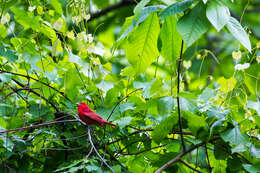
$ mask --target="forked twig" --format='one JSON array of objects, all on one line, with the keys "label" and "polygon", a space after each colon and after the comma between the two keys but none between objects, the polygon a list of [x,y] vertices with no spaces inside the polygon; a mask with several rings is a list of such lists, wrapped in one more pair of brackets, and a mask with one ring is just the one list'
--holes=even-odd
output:
[{"label": "forked twig", "polygon": [[89,140],[91,144],[91,146],[92,146],[94,150],[97,155],[105,165],[109,168],[112,173],[115,173],[113,170],[106,162],[101,156],[95,147],[92,140],[90,127],[88,125],[88,134]]}]

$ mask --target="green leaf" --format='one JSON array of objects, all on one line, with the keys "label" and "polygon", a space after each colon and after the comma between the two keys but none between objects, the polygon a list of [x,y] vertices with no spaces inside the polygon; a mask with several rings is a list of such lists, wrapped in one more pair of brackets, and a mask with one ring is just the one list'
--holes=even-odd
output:
[{"label": "green leaf", "polygon": [[57,37],[55,32],[52,28],[48,26],[43,24],[44,25],[41,25],[40,31],[50,39],[53,41],[57,40]]},{"label": "green leaf", "polygon": [[160,114],[160,115],[164,115],[169,113],[174,107],[174,101],[172,97],[170,96],[166,97],[164,97],[159,99],[157,105],[158,110]]},{"label": "green leaf", "polygon": [[160,143],[170,132],[177,123],[178,122],[178,118],[176,114],[172,114],[172,115],[166,118],[158,125],[157,125],[152,133],[152,138],[156,143]]},{"label": "green leaf", "polygon": [[216,121],[211,125],[210,130],[210,136],[212,136],[213,132],[216,128],[224,127],[224,126],[223,122],[227,119],[223,118],[221,119],[220,119]]},{"label": "green leaf", "polygon": [[167,16],[171,16],[173,15],[184,11],[190,7],[194,1],[195,0],[186,0],[179,2],[175,2],[175,3],[169,6],[159,14],[160,17],[163,21]]},{"label": "green leaf", "polygon": [[4,25],[0,24],[0,29],[1,33],[0,31],[0,37],[5,38],[7,35],[8,34],[7,31],[6,27]]},{"label": "green leaf", "polygon": [[129,36],[128,41],[126,45],[126,56],[128,60],[133,67],[135,67],[137,73],[141,73],[145,71],[146,69],[159,55],[157,48],[157,40],[159,33],[159,21],[157,16],[156,13],[152,13],[134,32]]},{"label": "green leaf", "polygon": [[38,18],[29,16],[26,11],[18,9],[19,8],[12,7],[11,9],[14,14],[14,17],[17,22],[23,26],[26,31],[28,28],[32,28],[34,30],[39,31],[40,29],[40,24]]},{"label": "green leaf", "polygon": [[253,157],[260,159],[260,148],[253,145],[252,145],[250,149],[250,152]]},{"label": "green leaf", "polygon": [[68,51],[69,53],[69,61],[75,63],[80,66],[86,68],[90,68],[88,63],[86,62],[81,58],[77,55],[73,54],[72,52]]},{"label": "green leaf", "polygon": [[227,27],[230,32],[250,53],[251,51],[251,44],[249,38],[247,34],[241,25],[235,18],[231,17],[230,16],[228,23],[227,22]]},{"label": "green leaf", "polygon": [[103,91],[105,91],[106,92],[112,88],[113,88],[114,84],[113,86],[113,83],[108,81],[102,80],[103,81],[99,81],[101,82],[96,85],[96,86]]},{"label": "green leaf", "polygon": [[192,112],[197,108],[196,101],[192,99],[189,99],[180,97],[180,101],[181,109],[185,111],[190,111]]},{"label": "green leaf", "polygon": [[233,78],[225,79],[224,77],[220,77],[217,81],[217,83],[221,84],[220,90],[226,93],[227,93],[233,90],[235,86],[237,81],[236,80],[236,79],[232,77]]},{"label": "green leaf", "polygon": [[57,0],[50,0],[50,3],[57,13],[61,14],[59,15],[63,14],[62,6],[61,5],[59,1]]},{"label": "green leaf", "polygon": [[191,99],[196,99],[197,97],[197,96],[190,92],[184,91],[183,91],[179,93],[179,96],[184,98]]},{"label": "green leaf", "polygon": [[226,25],[229,20],[230,15],[228,7],[225,6],[221,1],[217,0],[212,0],[207,4],[206,15],[208,19],[215,28],[219,31]]},{"label": "green leaf", "polygon": [[153,12],[159,11],[159,10],[164,8],[164,6],[160,5],[156,5],[152,6],[149,6],[144,8],[141,12],[141,13],[136,16],[127,17],[123,27],[124,32],[123,33],[117,40],[117,42],[118,42],[127,36],[139,25],[149,17],[149,14]]},{"label": "green leaf", "polygon": [[198,116],[188,111],[185,111],[183,115],[183,119],[184,118],[187,120],[189,129],[190,129],[192,133],[196,136],[198,136],[199,132],[202,130],[207,130],[207,124],[204,117],[200,116]]},{"label": "green leaf", "polygon": [[116,105],[116,104],[118,101],[119,90],[118,89],[114,87],[115,88],[112,88],[106,92],[106,96],[104,102],[105,100],[105,105],[109,107],[111,107],[115,105]]},{"label": "green leaf", "polygon": [[[7,123],[2,116],[2,113],[0,113],[0,117],[1,115],[0,120],[0,129],[3,130],[6,129],[7,125]],[[1,110],[0,112],[2,112]],[[2,106],[1,105],[1,107],[2,107]],[[3,128],[4,128],[5,129],[3,129]]]},{"label": "green leaf", "polygon": [[60,167],[60,168],[55,170],[54,172],[59,172],[69,168],[71,168],[84,161],[87,162],[83,159],[79,159],[81,160],[75,160],[71,163],[67,162],[63,162],[66,163],[61,166]]},{"label": "green leaf", "polygon": [[136,6],[134,9],[134,13],[137,14],[139,14],[145,6],[146,5],[151,1],[149,0],[141,0]]},{"label": "green leaf", "polygon": [[117,120],[113,122],[116,123],[121,129],[130,124],[130,123],[133,118],[134,117],[123,117]]},{"label": "green leaf", "polygon": [[250,173],[259,173],[260,171],[260,169],[256,168],[256,167],[250,164],[242,164],[242,165],[246,171],[248,171]]},{"label": "green leaf", "polygon": [[208,88],[204,89],[200,96],[199,95],[198,101],[202,101],[203,103],[207,103],[210,99],[211,98],[215,97],[216,95],[216,90],[206,87]]},{"label": "green leaf", "polygon": [[159,88],[163,85],[161,80],[155,79],[150,82],[140,82],[138,81],[134,82],[134,88],[143,88],[143,90],[142,94],[144,98],[150,98],[154,96],[158,95],[158,92],[157,92]]},{"label": "green leaf", "polygon": [[[96,111],[96,113],[100,115],[103,119],[107,120],[107,119],[109,116],[112,110],[105,107],[99,107]],[[109,120],[110,121],[114,121],[119,115],[120,117],[120,113],[118,107],[114,110],[114,112],[111,116]]]},{"label": "green leaf", "polygon": [[258,114],[260,117],[260,102],[258,101],[256,102],[249,100],[247,104],[249,105],[247,105],[248,107],[249,108],[254,109]]},{"label": "green leaf", "polygon": [[[227,143],[222,140],[218,140],[214,145],[214,149],[213,153],[215,158],[218,160],[226,160],[226,158],[228,158],[231,152],[230,153],[230,148],[228,144],[229,143]],[[225,152],[223,152],[223,148],[226,148]]]},{"label": "green leaf", "polygon": [[122,113],[128,110],[134,110],[135,108],[133,103],[122,103],[124,104],[120,104],[119,109],[121,113]]},{"label": "green leaf", "polygon": [[14,53],[15,52],[11,50],[3,47],[1,45],[0,47],[0,56],[6,57],[9,61],[14,62],[18,59],[18,56]]},{"label": "green leaf", "polygon": [[199,3],[186,15],[185,15],[178,21],[177,28],[180,33],[182,36],[184,41],[188,47],[192,45],[197,39],[207,31],[209,27],[209,23],[206,17],[206,12],[205,7],[206,6],[201,3]]},{"label": "green leaf", "polygon": [[241,144],[238,144],[240,145],[235,145],[237,146],[233,147],[231,151],[232,151],[232,153],[238,152],[242,152],[247,151],[247,147],[245,145]]},{"label": "green leaf", "polygon": [[248,142],[248,137],[246,135],[242,135],[240,130],[239,126],[235,126],[235,127],[226,131],[221,133],[220,135],[225,142],[229,142],[231,147],[237,146],[241,144],[246,145],[247,145],[249,141]]},{"label": "green leaf", "polygon": [[32,63],[36,63],[41,60],[41,56],[37,54],[33,54],[26,52],[28,51],[23,51],[23,54],[22,59],[29,64]]},{"label": "green leaf", "polygon": [[2,135],[0,135],[0,139],[1,138],[3,142],[3,146],[7,151],[12,152],[14,145],[15,145],[10,138],[6,136],[6,134]]},{"label": "green leaf", "polygon": [[223,118],[230,113],[230,110],[226,110],[222,109],[219,107],[212,107],[208,109],[207,112],[206,112],[209,118],[217,119],[221,119]]},{"label": "green leaf", "polygon": [[67,97],[75,98],[77,96],[78,92],[76,88],[79,86],[82,86],[82,84],[78,74],[77,73],[75,69],[71,69],[69,70],[65,73],[64,82],[65,94],[69,96]]},{"label": "green leaf", "polygon": [[11,74],[5,73],[7,74],[3,73],[0,73],[0,82],[5,83],[5,82],[9,82],[11,80],[12,76]]},{"label": "green leaf", "polygon": [[112,168],[115,172],[116,173],[121,173],[121,166],[119,165],[114,165],[116,166],[112,166]]},{"label": "green leaf", "polygon": [[177,26],[177,21],[175,16],[170,16],[168,17],[167,17],[162,27],[160,34],[160,38],[162,41],[161,53],[163,57],[171,61],[175,62],[176,58],[179,57],[181,49],[182,42],[182,38],[180,34],[177,30],[176,24]]}]

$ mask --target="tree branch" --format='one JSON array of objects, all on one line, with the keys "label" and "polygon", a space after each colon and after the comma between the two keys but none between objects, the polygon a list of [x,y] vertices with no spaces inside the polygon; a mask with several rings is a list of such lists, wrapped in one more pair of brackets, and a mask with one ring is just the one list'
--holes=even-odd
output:
[{"label": "tree branch", "polygon": [[[31,91],[32,93],[38,96],[44,100],[52,106],[56,111],[56,112],[60,112],[59,111],[58,107],[55,106],[57,105],[55,105],[46,98],[42,96],[36,92],[32,90]],[[15,83],[24,88],[25,88],[25,85],[21,83],[15,79],[12,79]]]},{"label": "tree branch", "polygon": [[[168,167],[174,163],[180,161],[181,158],[188,153],[189,153],[194,150],[206,144],[205,140],[204,142],[202,142],[200,143],[195,145],[189,149],[185,151],[184,151],[171,160],[165,164],[154,173],[160,173]],[[211,140],[208,141],[211,142],[212,142],[219,139],[219,137],[214,137],[216,138],[212,138]]]},{"label": "tree branch", "polygon": [[2,131],[0,131],[0,134],[12,132],[25,131],[23,130],[34,129],[39,128],[39,127],[52,125],[60,123],[71,122],[78,122],[78,120],[74,119],[75,120],[70,120],[54,121],[48,122],[35,125],[25,127],[13,129]]},{"label": "tree branch", "polygon": [[[135,1],[133,0],[122,0],[122,1],[118,3],[108,7],[98,12],[91,14],[91,16],[89,20],[87,21],[91,21],[104,15],[105,15],[110,12],[117,9],[122,7],[131,5],[135,4]],[[84,19],[84,23],[86,24],[86,22]]]},{"label": "tree branch", "polygon": [[66,99],[71,102],[71,100],[67,97],[65,96],[63,92],[60,91],[46,83],[39,80],[28,75],[25,75],[17,73],[7,71],[3,70],[0,70],[0,73],[6,73],[18,76],[24,77],[28,79],[29,78],[38,82],[54,90],[60,94]]},{"label": "tree branch", "polygon": [[181,69],[181,65],[183,50],[184,43],[182,39],[181,47],[180,56],[178,60],[178,69],[177,74],[178,72],[177,77],[177,105],[178,113],[179,123],[180,133],[182,144],[183,150],[186,151],[186,149],[184,141],[183,133],[182,120],[181,115],[180,100],[179,93],[180,95],[180,77]]},{"label": "tree branch", "polygon": [[202,173],[202,172],[192,167],[187,163],[181,160],[179,161],[187,167],[196,172],[201,173]]},{"label": "tree branch", "polygon": [[111,168],[101,156],[94,145],[91,137],[91,131],[89,125],[88,128],[88,137],[92,147],[97,155],[105,165],[109,168],[112,173],[114,173],[113,169]]},{"label": "tree branch", "polygon": [[0,102],[5,101],[3,100],[8,99],[6,98],[13,94],[17,93],[19,91],[23,90],[27,90],[40,89],[38,88],[22,88],[16,89],[18,88],[12,88],[13,91],[7,94],[0,99]]}]

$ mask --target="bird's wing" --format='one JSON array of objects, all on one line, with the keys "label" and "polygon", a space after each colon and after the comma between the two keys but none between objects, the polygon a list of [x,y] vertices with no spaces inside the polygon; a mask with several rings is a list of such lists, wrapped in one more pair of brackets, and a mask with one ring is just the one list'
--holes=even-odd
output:
[{"label": "bird's wing", "polygon": [[103,118],[94,112],[88,112],[83,114],[85,114],[85,115],[91,119],[96,121],[99,122],[103,120]]}]

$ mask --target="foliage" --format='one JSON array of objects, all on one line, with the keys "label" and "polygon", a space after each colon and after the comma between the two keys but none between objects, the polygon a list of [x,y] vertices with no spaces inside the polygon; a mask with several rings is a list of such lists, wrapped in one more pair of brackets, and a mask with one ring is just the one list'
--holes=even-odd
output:
[{"label": "foliage", "polygon": [[[98,0],[65,1],[57,0],[32,0],[26,1],[6,0],[0,2],[0,129],[0,170],[7,172],[160,172],[248,172],[253,173],[260,172],[260,96],[259,72],[260,64],[260,46],[259,9],[260,3],[256,0],[243,1],[205,0],[143,0],[139,1],[125,0],[102,1]],[[77,119],[76,102],[84,102],[106,120],[116,123],[117,127],[94,127],[89,128]]]}]

